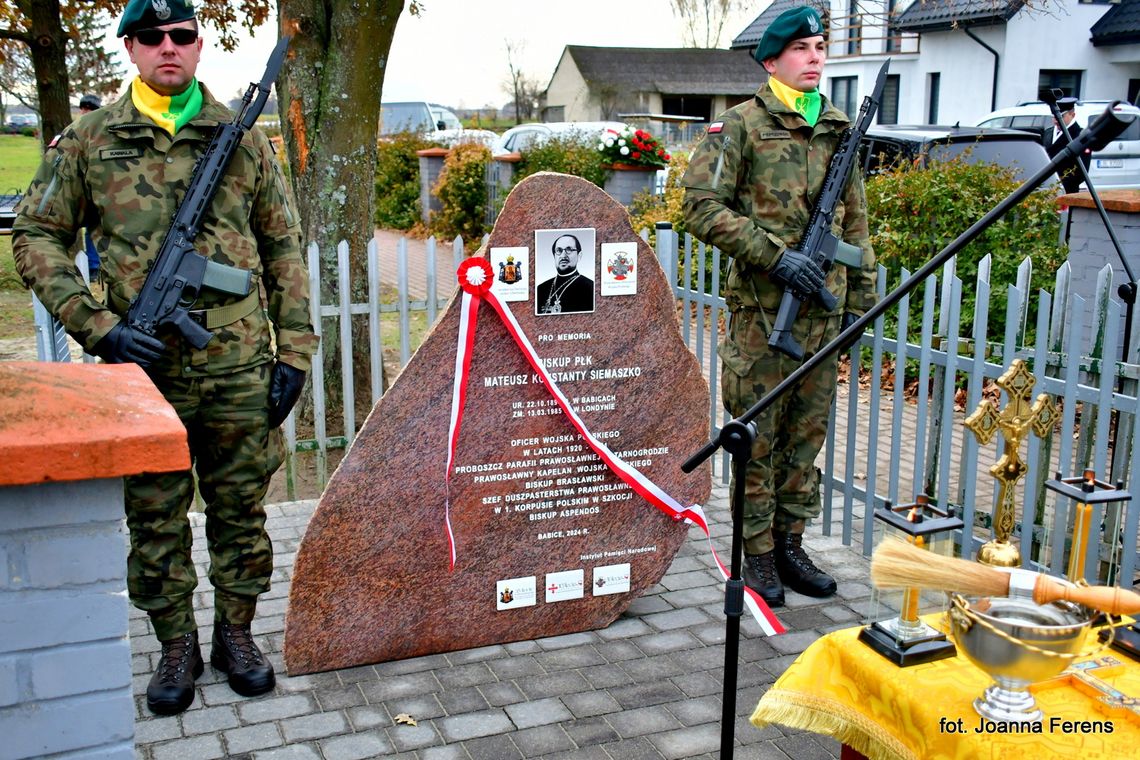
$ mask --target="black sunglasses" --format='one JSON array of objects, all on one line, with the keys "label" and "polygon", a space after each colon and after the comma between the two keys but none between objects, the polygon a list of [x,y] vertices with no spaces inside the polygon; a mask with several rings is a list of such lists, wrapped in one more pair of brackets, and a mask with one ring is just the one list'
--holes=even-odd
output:
[{"label": "black sunglasses", "polygon": [[179,28],[169,30],[157,29],[146,29],[137,31],[133,36],[137,43],[149,47],[155,47],[161,45],[165,37],[169,36],[173,44],[180,46],[187,46],[196,42],[198,38],[198,31],[194,29]]}]

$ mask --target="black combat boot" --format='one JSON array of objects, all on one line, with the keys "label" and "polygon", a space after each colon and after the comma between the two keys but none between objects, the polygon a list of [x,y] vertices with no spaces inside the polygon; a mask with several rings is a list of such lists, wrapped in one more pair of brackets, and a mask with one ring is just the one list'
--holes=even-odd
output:
[{"label": "black combat boot", "polygon": [[147,706],[153,712],[160,715],[172,715],[182,712],[192,703],[194,696],[194,680],[203,674],[204,664],[199,647],[197,631],[193,631],[175,639],[162,642],[161,657],[159,664],[147,687]]},{"label": "black combat boot", "polygon": [[275,677],[273,667],[265,658],[252,638],[250,624],[233,624],[215,621],[210,662],[216,668],[227,673],[229,686],[237,693],[244,696],[256,696],[270,691],[275,686]]},{"label": "black combat boot", "polygon": [[785,599],[783,586],[778,575],[774,557],[776,552],[770,551],[760,555],[744,554],[743,577],[745,585],[757,593],[769,607],[779,607],[784,605]]},{"label": "black combat boot", "polygon": [[775,566],[783,583],[796,592],[813,597],[828,597],[836,592],[837,586],[834,579],[815,566],[802,547],[802,534],[781,532],[773,530],[773,538],[775,542]]}]

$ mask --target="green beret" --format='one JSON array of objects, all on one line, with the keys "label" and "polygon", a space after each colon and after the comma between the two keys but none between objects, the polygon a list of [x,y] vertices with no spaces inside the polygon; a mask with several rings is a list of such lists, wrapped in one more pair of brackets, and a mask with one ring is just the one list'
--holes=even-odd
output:
[{"label": "green beret", "polygon": [[827,36],[827,31],[818,12],[813,7],[801,6],[784,12],[768,27],[754,53],[754,58],[761,63],[768,58],[777,57],[791,41],[816,36]]},{"label": "green beret", "polygon": [[130,0],[124,10],[117,32],[117,37],[131,36],[139,30],[152,28],[195,18],[195,10],[192,0]]}]

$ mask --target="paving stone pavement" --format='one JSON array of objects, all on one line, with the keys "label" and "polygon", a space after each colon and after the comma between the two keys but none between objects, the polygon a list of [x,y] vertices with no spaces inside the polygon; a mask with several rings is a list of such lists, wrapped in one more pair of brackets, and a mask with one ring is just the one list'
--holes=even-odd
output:
[{"label": "paving stone pavement", "polygon": [[[295,677],[285,676],[282,653],[285,611],[296,550],[317,502],[300,501],[267,506],[276,559],[272,590],[262,597],[253,631],[279,674],[275,691],[257,698],[242,698],[230,690],[223,675],[207,664],[190,708],[179,716],[155,717],[145,707],[145,689],[160,652],[145,614],[134,609],[130,623],[136,716],[136,757],[142,760],[237,757],[253,760],[391,758],[402,760],[674,760],[719,758],[725,633],[722,586],[701,532],[694,527],[664,578],[605,629]],[[804,544],[840,581],[837,596],[823,601],[788,592],[788,606],[777,611],[789,633],[769,639],[747,615],[741,625],[734,757],[740,760],[808,760],[839,757],[839,744],[828,737],[772,726],[759,731],[747,721],[761,695],[806,646],[827,632],[859,623],[869,612],[868,561],[839,540],[841,524],[835,523],[832,536],[823,536],[819,524],[809,527]],[[201,580],[195,601],[206,660],[214,609],[206,572],[204,515],[194,513],[195,559]],[[728,488],[717,484],[706,510],[717,551],[729,561]],[[395,723],[399,714],[414,716],[417,726]]]}]

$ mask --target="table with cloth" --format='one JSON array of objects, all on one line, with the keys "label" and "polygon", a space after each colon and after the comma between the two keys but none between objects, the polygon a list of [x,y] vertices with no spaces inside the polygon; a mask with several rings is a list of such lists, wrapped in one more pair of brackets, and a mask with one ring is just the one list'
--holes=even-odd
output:
[{"label": "table with cloth", "polygon": [[[1095,654],[1096,660],[1083,671],[1117,692],[1117,699],[1103,697],[1085,681],[1075,684],[1073,678],[1036,685],[1031,689],[1044,717],[1041,734],[974,732],[981,722],[971,703],[994,681],[962,655],[901,669],[856,639],[862,626],[837,631],[820,638],[804,651],[762,697],[750,719],[758,728],[774,723],[828,735],[845,744],[845,758],[852,749],[872,760],[1049,760],[1120,760],[1140,756],[1140,663],[1110,648]],[[931,626],[946,631],[944,614],[924,617]],[[1078,657],[1074,665],[1092,662],[1093,635],[1084,644],[1089,657]],[[1090,721],[1082,727],[1058,722]],[[966,729],[961,734],[943,729],[952,726]],[[1050,718],[1058,719],[1051,730]]]}]

